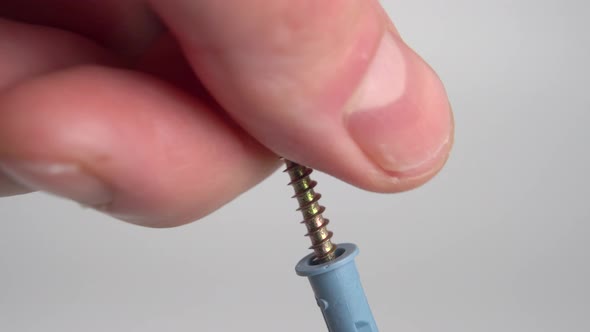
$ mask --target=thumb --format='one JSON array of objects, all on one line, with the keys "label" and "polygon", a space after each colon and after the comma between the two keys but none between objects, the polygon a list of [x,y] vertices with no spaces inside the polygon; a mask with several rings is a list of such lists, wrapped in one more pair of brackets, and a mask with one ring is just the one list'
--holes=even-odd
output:
[{"label": "thumb", "polygon": [[442,83],[430,67],[402,41],[377,0],[320,1],[314,0],[152,0],[153,6],[179,40],[196,74],[229,115],[253,136],[277,154],[331,174],[360,187],[373,191],[393,192],[416,187],[431,178],[444,164],[450,149],[453,127],[449,104]]}]

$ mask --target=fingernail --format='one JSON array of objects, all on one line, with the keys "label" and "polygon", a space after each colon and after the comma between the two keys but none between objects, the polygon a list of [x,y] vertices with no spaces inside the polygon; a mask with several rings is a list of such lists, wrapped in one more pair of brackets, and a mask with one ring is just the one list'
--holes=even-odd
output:
[{"label": "fingernail", "polygon": [[399,173],[423,173],[428,171],[442,158],[447,151],[445,147],[449,144],[451,132],[451,117],[444,87],[434,72],[396,36],[386,32],[346,114],[346,121],[350,134],[364,152],[384,170]]},{"label": "fingernail", "polygon": [[0,170],[16,182],[32,190],[40,190],[73,200],[82,204],[90,206],[95,206],[109,203],[112,199],[112,193],[106,185],[99,179],[86,172],[77,164],[63,163],[43,162],[15,161],[12,160],[8,161],[0,161]]}]

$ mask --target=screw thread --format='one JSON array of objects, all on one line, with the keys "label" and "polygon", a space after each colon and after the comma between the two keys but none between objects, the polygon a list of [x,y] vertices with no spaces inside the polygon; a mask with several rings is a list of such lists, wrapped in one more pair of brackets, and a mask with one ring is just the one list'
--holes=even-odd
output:
[{"label": "screw thread", "polygon": [[310,238],[312,245],[308,248],[313,250],[315,255],[315,261],[321,263],[329,261],[335,258],[336,245],[331,242],[333,233],[326,228],[330,221],[322,216],[325,208],[319,204],[320,194],[314,191],[317,182],[310,179],[309,175],[314,171],[312,169],[298,164],[289,160],[285,160],[286,167],[285,171],[289,174],[291,181],[289,184],[294,188],[295,195],[292,197],[297,199],[299,206],[297,210],[301,212],[304,219],[301,223],[306,225],[308,233],[305,235]]}]

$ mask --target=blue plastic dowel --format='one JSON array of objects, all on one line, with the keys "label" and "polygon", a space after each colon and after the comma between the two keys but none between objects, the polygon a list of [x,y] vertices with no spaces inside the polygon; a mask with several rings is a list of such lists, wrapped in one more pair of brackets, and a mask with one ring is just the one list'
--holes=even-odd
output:
[{"label": "blue plastic dowel", "polygon": [[336,251],[337,259],[321,264],[314,264],[313,259],[315,255],[311,254],[301,260],[296,266],[296,273],[301,276],[308,277],[316,297],[317,304],[321,309],[324,319],[330,332],[378,332],[378,330],[361,284],[354,260],[359,251],[357,246],[349,243],[339,244]]}]

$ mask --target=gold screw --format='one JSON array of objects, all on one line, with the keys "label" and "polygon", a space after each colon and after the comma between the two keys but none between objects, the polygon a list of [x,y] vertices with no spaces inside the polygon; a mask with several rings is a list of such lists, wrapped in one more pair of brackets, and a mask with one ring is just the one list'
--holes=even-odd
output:
[{"label": "gold screw", "polygon": [[285,172],[289,174],[291,181],[289,185],[293,186],[295,194],[293,197],[297,199],[299,206],[297,210],[301,211],[304,219],[301,223],[306,225],[308,232],[306,235],[310,237],[312,245],[309,249],[313,249],[315,255],[314,262],[319,263],[324,263],[334,259],[335,255],[336,245],[331,242],[333,233],[326,228],[330,220],[324,218],[322,214],[326,209],[319,204],[320,194],[315,193],[314,189],[318,182],[310,180],[309,176],[313,171],[312,169],[298,164],[289,160],[284,160],[286,165]]}]

